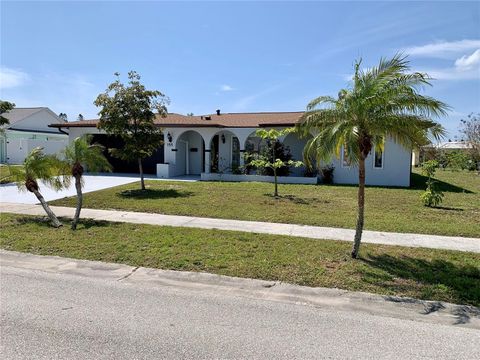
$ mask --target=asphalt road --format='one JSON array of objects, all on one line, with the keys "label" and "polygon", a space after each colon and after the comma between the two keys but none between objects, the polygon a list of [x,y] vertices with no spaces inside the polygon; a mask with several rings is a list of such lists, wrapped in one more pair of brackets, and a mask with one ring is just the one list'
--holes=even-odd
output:
[{"label": "asphalt road", "polygon": [[50,272],[1,264],[1,353],[3,359],[208,359],[214,358],[227,359],[253,358],[264,359],[427,359],[480,359],[480,331],[463,327],[422,322],[288,302],[246,297],[213,287],[210,292],[172,286],[160,286],[149,282],[121,280],[102,277],[81,276],[62,272]]}]

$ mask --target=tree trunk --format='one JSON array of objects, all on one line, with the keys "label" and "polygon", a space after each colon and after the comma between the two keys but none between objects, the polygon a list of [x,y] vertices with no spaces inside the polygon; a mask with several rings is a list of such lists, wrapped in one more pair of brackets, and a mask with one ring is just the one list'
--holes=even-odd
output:
[{"label": "tree trunk", "polygon": [[62,225],[53,212],[48,205],[43,197],[39,191],[34,189],[32,191],[40,202],[45,211],[49,217],[52,223],[55,228],[61,227]]},{"label": "tree trunk", "polygon": [[275,187],[274,192],[274,196],[277,197],[278,197],[278,189],[277,174],[277,170],[278,169],[274,168],[274,185]]},{"label": "tree trunk", "polygon": [[358,200],[358,211],[357,218],[356,229],[353,248],[351,254],[352,258],[357,258],[361,242],[362,233],[364,224],[364,214],[365,192],[365,159],[362,157],[360,157],[359,164],[359,177]]},{"label": "tree trunk", "polygon": [[81,176],[77,175],[76,177],[75,175],[75,185],[77,193],[77,202],[76,209],[74,217],[72,221],[71,228],[72,230],[76,230],[77,225],[79,220],[80,212],[82,207],[83,201],[83,196],[81,184]]},{"label": "tree trunk", "polygon": [[140,158],[138,158],[139,174],[140,172],[141,182],[141,190],[145,190],[144,176],[143,171],[142,159]]}]

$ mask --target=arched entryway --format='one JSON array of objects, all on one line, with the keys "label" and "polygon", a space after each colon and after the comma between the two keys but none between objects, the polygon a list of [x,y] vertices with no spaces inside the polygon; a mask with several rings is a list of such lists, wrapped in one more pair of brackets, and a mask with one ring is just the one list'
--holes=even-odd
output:
[{"label": "arched entryway", "polygon": [[223,130],[218,132],[212,137],[210,145],[210,172],[231,173],[235,173],[240,171],[240,168],[243,164],[241,157],[242,155],[240,151],[240,143],[238,137],[230,131],[226,130]]},{"label": "arched entryway", "polygon": [[203,172],[205,157],[204,153],[205,146],[203,138],[197,131],[190,130],[181,134],[176,142],[175,171],[176,175],[199,175]]}]

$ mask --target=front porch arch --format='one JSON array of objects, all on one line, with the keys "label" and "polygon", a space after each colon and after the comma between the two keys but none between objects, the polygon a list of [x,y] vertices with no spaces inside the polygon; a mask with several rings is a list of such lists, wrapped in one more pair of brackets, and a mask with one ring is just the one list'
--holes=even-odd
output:
[{"label": "front porch arch", "polygon": [[205,156],[205,143],[201,134],[193,130],[187,130],[177,137],[175,148],[176,152],[175,157],[175,172],[177,176],[182,175],[200,175],[204,168]]}]

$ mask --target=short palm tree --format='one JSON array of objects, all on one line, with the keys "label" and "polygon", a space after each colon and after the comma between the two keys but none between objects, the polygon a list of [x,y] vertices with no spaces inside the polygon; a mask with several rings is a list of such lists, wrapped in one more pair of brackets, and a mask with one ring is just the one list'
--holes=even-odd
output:
[{"label": "short palm tree", "polygon": [[83,183],[84,164],[88,170],[93,172],[102,171],[111,171],[111,166],[103,153],[104,148],[100,145],[96,144],[91,144],[92,136],[84,136],[77,138],[65,148],[63,155],[64,155],[64,165],[69,169],[65,169],[64,174],[68,173],[74,178],[77,195],[77,204],[75,214],[71,226],[72,230],[75,230],[77,226],[83,202],[83,195],[82,190],[84,182]]},{"label": "short palm tree", "polygon": [[54,227],[58,228],[62,225],[48,205],[40,192],[40,188],[38,182],[39,179],[46,185],[58,191],[66,186],[68,182],[64,177],[59,176],[61,165],[59,160],[54,156],[44,155],[42,147],[37,147],[30,152],[25,159],[22,166],[13,166],[9,168],[11,180],[15,182],[20,190],[26,190],[35,194],[51,221]]},{"label": "short palm tree", "polygon": [[388,137],[408,148],[423,144],[429,135],[439,140],[444,134],[443,128],[430,118],[446,114],[448,106],[442,102],[427,96],[420,95],[418,91],[421,86],[430,85],[431,78],[426,74],[409,72],[409,63],[404,55],[398,54],[391,59],[381,59],[378,65],[365,71],[360,68],[361,60],[356,62],[354,68],[353,84],[350,88],[341,90],[337,98],[322,96],[310,101],[297,129],[304,135],[313,134],[313,138],[308,141],[304,150],[304,160],[309,164],[311,155],[315,156],[317,162],[323,160],[330,161],[333,155],[339,156],[343,147],[351,164],[358,166],[359,185],[358,192],[358,211],[353,249],[350,255],[355,259],[358,255],[364,223],[365,181],[365,161],[371,150],[382,151],[384,142]]}]

